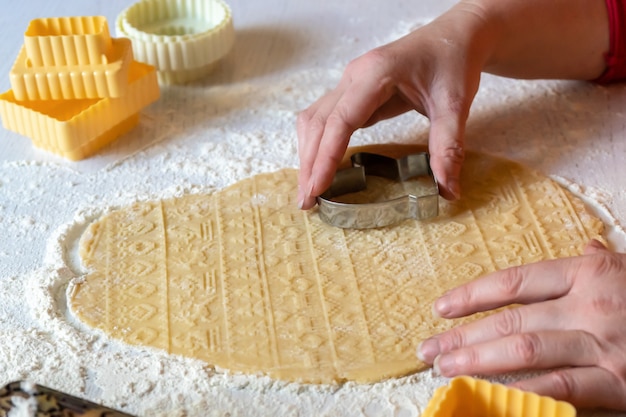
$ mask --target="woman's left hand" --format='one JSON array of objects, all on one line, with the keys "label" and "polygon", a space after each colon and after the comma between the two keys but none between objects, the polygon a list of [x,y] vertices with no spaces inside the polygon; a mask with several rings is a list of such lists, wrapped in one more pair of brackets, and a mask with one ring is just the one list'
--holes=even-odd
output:
[{"label": "woman's left hand", "polygon": [[449,291],[434,303],[434,312],[443,318],[455,318],[514,304],[523,305],[502,310],[482,319],[458,327],[423,341],[418,348],[418,357],[426,363],[433,364],[436,372],[448,377],[459,375],[491,375],[521,370],[550,369],[548,373],[512,384],[516,387],[569,402],[579,407],[592,408],[597,407],[626,410],[626,254],[612,253],[599,242],[594,240],[587,245],[584,256],[540,262],[499,271]]}]

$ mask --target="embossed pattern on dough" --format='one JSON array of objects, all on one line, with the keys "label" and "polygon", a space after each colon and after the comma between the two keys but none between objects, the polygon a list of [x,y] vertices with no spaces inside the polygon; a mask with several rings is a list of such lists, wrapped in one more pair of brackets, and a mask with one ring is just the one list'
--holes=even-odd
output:
[{"label": "embossed pattern on dough", "polygon": [[404,375],[425,368],[414,356],[417,343],[460,322],[432,319],[431,303],[446,290],[494,270],[520,264],[580,254],[586,242],[602,233],[603,223],[587,213],[581,201],[549,179],[512,162],[469,153],[464,168],[462,200],[452,203],[441,200],[441,216],[429,221],[410,220],[383,229],[353,230],[334,228],[322,222],[314,211],[304,212],[296,209],[296,170],[287,169],[246,179],[212,195],[190,195],[171,200],[144,202],[112,212],[92,224],[81,240],[81,256],[90,273],[73,287],[70,297],[71,311],[85,323],[127,343],[158,348],[171,353],[196,358],[220,368],[247,373],[263,373],[282,380],[321,383],[349,380],[368,382]]}]

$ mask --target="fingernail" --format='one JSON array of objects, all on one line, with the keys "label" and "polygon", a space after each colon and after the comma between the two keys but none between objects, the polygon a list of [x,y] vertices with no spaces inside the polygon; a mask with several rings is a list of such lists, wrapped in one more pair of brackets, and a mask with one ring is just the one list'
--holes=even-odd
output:
[{"label": "fingernail", "polygon": [[436,309],[436,303],[433,303],[431,307],[431,309],[432,317],[435,319],[440,319],[442,318]]},{"label": "fingernail", "polygon": [[315,184],[315,180],[313,176],[311,176],[307,184],[306,188],[303,189],[302,187],[298,186],[298,190],[297,199],[298,208],[302,210],[312,197],[312,191]]},{"label": "fingernail", "polygon": [[451,311],[451,304],[448,296],[444,295],[433,303],[433,317],[438,318],[446,317]]},{"label": "fingernail", "polygon": [[433,370],[437,376],[441,376],[452,375],[454,372],[455,363],[455,359],[453,355],[440,355],[435,358],[433,365]]},{"label": "fingernail", "polygon": [[458,179],[450,179],[448,182],[448,188],[449,192],[453,195],[454,199],[456,200],[460,199],[461,192],[460,188],[460,184]]},{"label": "fingernail", "polygon": [[438,341],[435,339],[427,339],[419,344],[417,348],[417,356],[420,361],[427,363],[433,363],[436,358],[440,353],[440,349]]},{"label": "fingernail", "polygon": [[315,177],[312,175],[309,180],[308,185],[307,183],[306,193],[305,197],[314,197],[312,196],[314,185],[315,187]]},{"label": "fingernail", "polygon": [[304,194],[300,186],[298,186],[297,197],[297,205],[298,209],[302,210],[304,203]]},{"label": "fingernail", "polygon": [[436,376],[441,376],[441,374],[439,366],[439,360],[440,356],[437,356],[434,361],[433,364],[433,371]]},{"label": "fingernail", "polygon": [[314,187],[315,183],[315,181],[314,177],[311,177],[308,183],[306,188],[306,192],[302,192],[299,188],[298,195],[298,208],[302,210],[305,206],[305,204],[309,203],[310,205],[310,201],[312,198],[312,191]]}]

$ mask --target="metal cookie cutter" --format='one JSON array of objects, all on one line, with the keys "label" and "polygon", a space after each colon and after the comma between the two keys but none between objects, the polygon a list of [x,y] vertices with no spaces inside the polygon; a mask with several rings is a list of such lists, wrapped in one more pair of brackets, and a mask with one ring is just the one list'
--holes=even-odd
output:
[{"label": "metal cookie cutter", "polygon": [[[352,167],[337,172],[329,189],[317,198],[319,209],[319,214],[323,221],[337,227],[361,229],[383,227],[411,218],[421,220],[430,218],[438,215],[438,186],[429,164],[429,155],[425,153],[416,153],[397,159],[376,154],[360,152],[351,156]],[[383,177],[402,182],[417,177],[427,177],[429,181],[427,186],[417,195],[412,193],[386,201],[361,204],[347,203],[332,201],[334,197],[367,189],[366,175]]]}]

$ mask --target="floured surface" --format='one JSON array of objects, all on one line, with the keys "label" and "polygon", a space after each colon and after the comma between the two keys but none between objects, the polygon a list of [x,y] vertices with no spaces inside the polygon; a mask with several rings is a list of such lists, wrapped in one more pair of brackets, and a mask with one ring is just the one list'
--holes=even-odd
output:
[{"label": "floured surface", "polygon": [[[281,382],[272,378],[219,372],[204,362],[118,341],[99,332],[89,331],[66,315],[65,293],[68,283],[83,273],[76,262],[75,243],[88,224],[113,210],[139,202],[217,191],[256,174],[297,167],[296,114],[338,83],[345,64],[358,55],[426,23],[456,2],[451,0],[390,1],[382,8],[373,0],[348,0],[341,2],[248,1],[230,0],[238,36],[233,52],[207,81],[164,89],[161,99],[142,112],[139,127],[88,160],[72,163],[33,148],[29,140],[0,128],[0,253],[0,385],[25,379],[142,417],[271,416],[418,417],[436,389],[449,381],[429,370],[372,384],[313,385]],[[612,249],[626,250],[626,239],[621,225],[626,217],[625,165],[626,89],[623,85],[600,86],[592,83],[508,80],[484,74],[469,120],[466,136],[466,148],[511,158],[562,182],[583,198],[605,219]],[[104,2],[32,0],[18,3],[1,16],[0,84],[9,89],[8,73],[23,41],[23,31],[30,19],[45,16],[106,15],[110,23],[125,6],[116,1]],[[393,143],[427,143],[429,120],[413,112],[356,132],[350,144]],[[579,410],[579,416],[613,416],[625,414]],[[525,377],[517,374],[489,378],[501,382]]]},{"label": "floured surface", "polygon": [[395,226],[372,230],[348,230],[328,226],[314,213],[296,209],[297,170],[290,169],[258,175],[210,195],[191,195],[169,200],[139,203],[114,212],[92,224],[80,243],[83,262],[91,272],[73,288],[70,305],[74,313],[86,323],[128,343],[149,346],[201,360],[224,369],[252,374],[263,373],[282,380],[321,383],[348,380],[371,382],[417,371],[425,367],[414,356],[419,341],[451,327],[456,322],[432,319],[432,301],[448,289],[492,271],[514,265],[580,254],[590,238],[599,238],[603,228],[602,222],[588,214],[581,201],[550,180],[509,161],[471,153],[466,160],[463,189],[466,197],[457,203],[442,202],[441,215],[433,221],[409,220]]}]

